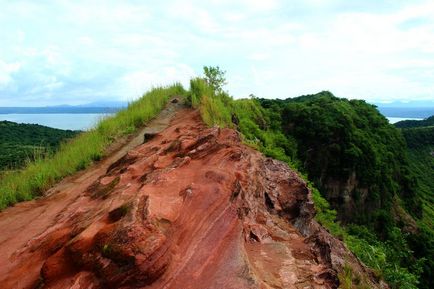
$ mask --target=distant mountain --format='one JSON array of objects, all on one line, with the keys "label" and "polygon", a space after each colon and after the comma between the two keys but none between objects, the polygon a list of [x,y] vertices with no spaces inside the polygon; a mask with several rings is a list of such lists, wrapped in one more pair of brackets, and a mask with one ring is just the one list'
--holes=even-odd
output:
[{"label": "distant mountain", "polygon": [[77,105],[77,107],[98,107],[117,108],[123,108],[128,106],[128,102],[120,101],[95,101],[97,102],[86,103],[88,104]]},{"label": "distant mountain", "polygon": [[414,118],[426,118],[434,114],[434,101],[414,101],[406,102],[397,101],[389,103],[374,103],[378,108],[378,109],[384,116],[389,117]]},{"label": "distant mountain", "polygon": [[434,108],[434,100],[429,100],[431,101],[403,101],[383,102],[374,102],[373,104],[379,107],[385,107],[404,108],[416,108],[429,107]]},{"label": "distant mountain", "polygon": [[420,108],[414,107],[405,108],[395,107],[377,107],[380,112],[380,113],[387,117],[413,118],[426,118],[432,115],[434,115],[434,107],[418,107]]},{"label": "distant mountain", "polygon": [[127,102],[115,101],[98,101],[80,105],[71,105],[65,104],[53,106],[37,107],[0,107],[0,114],[56,114],[61,113],[76,114],[78,113],[83,114],[106,113],[114,113],[121,109],[129,105]]},{"label": "distant mountain", "polygon": [[92,114],[99,113],[103,114],[110,113],[114,113],[123,108],[121,107],[100,107],[94,106],[96,107],[74,106],[54,106],[50,107],[0,107],[0,114]]}]

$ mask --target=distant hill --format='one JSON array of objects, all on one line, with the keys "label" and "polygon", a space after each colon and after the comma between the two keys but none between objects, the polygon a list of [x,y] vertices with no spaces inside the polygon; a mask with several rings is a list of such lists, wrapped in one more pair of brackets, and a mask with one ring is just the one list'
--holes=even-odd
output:
[{"label": "distant hill", "polygon": [[68,106],[56,106],[54,107],[0,107],[0,114],[58,114],[62,113],[75,114],[84,114],[105,113],[114,113],[120,110],[120,107],[90,107]]},{"label": "distant hill", "polygon": [[377,107],[381,114],[382,114],[387,117],[391,117],[412,118],[426,118],[432,115],[434,115],[434,107],[395,107],[383,106],[379,106]]},{"label": "distant hill", "polygon": [[39,107],[0,107],[0,114],[44,114],[65,113],[76,114],[78,113],[83,114],[106,113],[114,113],[128,106],[128,102],[112,101],[99,101],[80,105],[68,105],[66,104],[62,105]]},{"label": "distant hill", "polygon": [[64,130],[56,129],[34,124],[19,124],[7,121],[0,121],[0,171],[11,168],[18,168],[24,164],[26,160],[31,159],[38,155],[57,149],[61,142],[76,135],[79,131]]},{"label": "distant hill", "polygon": [[401,128],[414,128],[419,127],[434,126],[434,115],[431,116],[423,120],[408,120],[400,121],[394,124],[396,127]]},{"label": "distant hill", "polygon": [[128,102],[120,101],[95,101],[97,102],[86,103],[88,104],[77,105],[77,107],[96,107],[103,108],[101,107],[112,108],[123,108],[128,106]]},{"label": "distant hill", "polygon": [[372,103],[375,105],[379,107],[387,107],[402,108],[406,109],[407,108],[425,108],[427,107],[434,108],[434,100],[429,101],[425,100],[426,101],[395,101],[386,103],[384,102],[378,102]]}]

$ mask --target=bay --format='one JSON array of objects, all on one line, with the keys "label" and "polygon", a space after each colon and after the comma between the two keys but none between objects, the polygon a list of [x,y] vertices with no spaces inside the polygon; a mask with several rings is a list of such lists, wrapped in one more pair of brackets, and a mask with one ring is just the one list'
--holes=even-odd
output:
[{"label": "bay", "polygon": [[5,120],[18,123],[22,123],[37,124],[54,128],[62,129],[67,130],[88,130],[94,127],[99,121],[105,117],[109,116],[112,114],[96,113],[88,113],[84,114],[76,113],[72,114],[64,113],[51,113],[47,114],[0,114],[0,121]]}]

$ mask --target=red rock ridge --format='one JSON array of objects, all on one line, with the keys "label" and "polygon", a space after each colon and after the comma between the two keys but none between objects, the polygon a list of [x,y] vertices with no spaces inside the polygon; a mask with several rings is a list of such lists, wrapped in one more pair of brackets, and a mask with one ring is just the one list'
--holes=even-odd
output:
[{"label": "red rock ridge", "polygon": [[[22,228],[29,231],[15,238],[16,245],[11,252],[6,247],[14,237],[0,239],[0,281],[3,288],[238,288],[338,288],[338,274],[346,264],[372,288],[386,288],[385,284],[378,283],[372,275],[345,247],[342,242],[334,238],[314,220],[314,209],[310,191],[304,181],[284,163],[266,157],[243,144],[237,132],[230,129],[208,128],[203,124],[197,111],[181,109],[166,129],[106,167],[106,171],[97,170],[81,180],[80,185],[69,187],[67,198],[62,190],[45,199],[0,213],[0,225],[7,225],[10,217],[28,219],[28,224],[22,224]],[[64,204],[50,215],[44,212],[55,202]],[[32,223],[46,221],[50,226],[37,226],[32,230]]]}]

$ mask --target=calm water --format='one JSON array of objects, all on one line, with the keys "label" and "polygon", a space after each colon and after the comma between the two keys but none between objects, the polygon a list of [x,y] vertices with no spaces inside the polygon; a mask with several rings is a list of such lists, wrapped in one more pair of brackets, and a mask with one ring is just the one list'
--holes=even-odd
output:
[{"label": "calm water", "polygon": [[392,117],[386,117],[389,121],[392,125],[393,124],[400,121],[407,120],[421,120],[424,118],[408,118]]},{"label": "calm water", "polygon": [[[111,114],[104,114],[97,113],[93,114],[0,114],[0,120],[6,120],[18,123],[29,123],[38,124],[50,127],[62,129],[79,130],[86,130],[91,128],[95,126],[98,121],[105,117],[109,116]],[[402,120],[420,120],[423,118],[407,118],[391,117],[387,117],[390,123],[395,123]]]},{"label": "calm water", "polygon": [[98,121],[105,117],[109,116],[111,114],[0,114],[0,121],[5,120],[14,122],[19,123],[25,123],[38,124],[50,127],[62,129],[79,130],[87,130],[95,126]]}]

